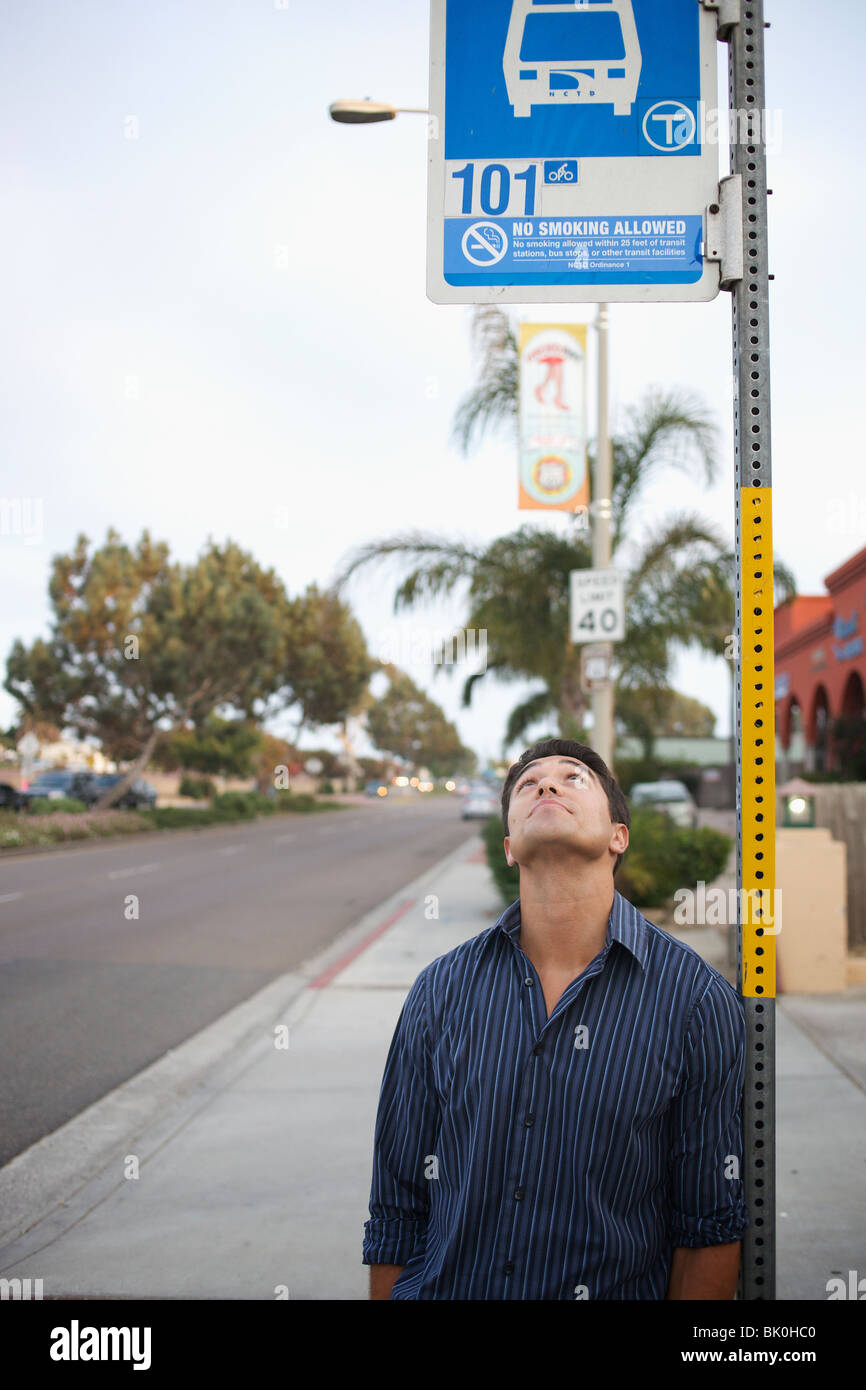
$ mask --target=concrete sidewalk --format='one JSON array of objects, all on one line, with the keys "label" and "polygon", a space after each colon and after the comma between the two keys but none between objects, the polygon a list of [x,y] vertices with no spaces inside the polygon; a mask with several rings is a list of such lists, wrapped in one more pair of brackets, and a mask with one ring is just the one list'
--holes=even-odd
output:
[{"label": "concrete sidewalk", "polygon": [[[493,924],[501,909],[476,839],[458,850],[363,919],[303,971],[283,977],[0,1169],[0,1275],[43,1280],[44,1297],[364,1300],[369,1272],[359,1261],[369,1190],[376,1104],[387,1049],[407,990],[426,963]],[[827,1279],[854,1269],[866,1275],[866,1223],[863,1196],[866,1173],[866,987],[838,997],[782,999],[777,1010],[778,1297],[825,1300]],[[726,946],[716,928],[679,928],[675,932],[725,973]],[[288,1047],[278,1047],[280,1027],[288,1027]]]}]

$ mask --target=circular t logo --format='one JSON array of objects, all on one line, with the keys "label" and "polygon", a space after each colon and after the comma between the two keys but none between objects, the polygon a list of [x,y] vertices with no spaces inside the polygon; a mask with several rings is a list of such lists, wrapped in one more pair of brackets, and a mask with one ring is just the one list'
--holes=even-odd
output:
[{"label": "circular t logo", "polygon": [[642,128],[645,139],[655,148],[664,152],[673,152],[693,142],[697,128],[695,116],[689,108],[679,101],[668,100],[657,102],[648,109],[643,119]]}]

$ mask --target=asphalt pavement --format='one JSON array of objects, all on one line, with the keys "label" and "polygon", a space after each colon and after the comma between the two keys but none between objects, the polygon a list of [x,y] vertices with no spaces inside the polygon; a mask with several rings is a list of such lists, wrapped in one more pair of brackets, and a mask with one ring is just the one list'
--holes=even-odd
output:
[{"label": "asphalt pavement", "polygon": [[0,1126],[0,1164],[37,1141],[286,972],[296,969],[390,893],[472,835],[453,798],[417,797],[373,802],[308,815],[287,814],[193,831],[165,831],[0,858]]}]

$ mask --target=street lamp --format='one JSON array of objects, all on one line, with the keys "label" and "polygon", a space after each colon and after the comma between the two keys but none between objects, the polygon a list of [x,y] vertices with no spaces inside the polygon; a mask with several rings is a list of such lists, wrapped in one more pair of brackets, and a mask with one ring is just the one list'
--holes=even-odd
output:
[{"label": "street lamp", "polygon": [[418,114],[428,114],[427,108],[398,108],[389,104],[374,102],[369,99],[340,99],[329,105],[329,113],[334,122],[351,124],[374,123],[395,119],[399,113]]}]

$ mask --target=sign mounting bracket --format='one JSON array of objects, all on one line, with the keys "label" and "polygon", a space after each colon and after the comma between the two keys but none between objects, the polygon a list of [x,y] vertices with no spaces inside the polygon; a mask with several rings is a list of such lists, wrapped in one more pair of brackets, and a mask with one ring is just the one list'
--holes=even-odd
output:
[{"label": "sign mounting bracket", "polygon": [[743,276],[742,174],[734,174],[720,180],[717,201],[709,205],[706,211],[706,240],[704,252],[705,259],[720,262],[720,289],[731,289]]},{"label": "sign mounting bracket", "polygon": [[720,41],[728,41],[733,27],[741,22],[741,0],[700,0],[706,10],[717,12],[717,34]]}]

